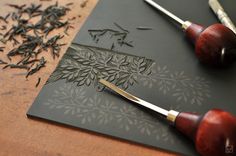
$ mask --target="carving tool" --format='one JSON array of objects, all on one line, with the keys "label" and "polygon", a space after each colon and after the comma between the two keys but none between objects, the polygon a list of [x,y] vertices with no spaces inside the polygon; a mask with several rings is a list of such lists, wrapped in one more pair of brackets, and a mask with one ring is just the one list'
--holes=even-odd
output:
[{"label": "carving tool", "polygon": [[209,0],[209,5],[218,18],[221,22],[222,23],[229,28],[236,34],[236,28],[231,20],[226,13],[221,5],[218,0]]},{"label": "carving tool", "polygon": [[[167,110],[145,101],[119,88],[113,84],[103,79],[100,79],[99,82],[117,93],[123,97],[139,105],[150,109],[154,111],[163,117],[171,123],[175,128],[194,141],[196,149],[201,155],[206,156],[236,156],[236,117],[228,112],[220,109],[212,109],[203,115],[195,114],[197,113],[184,112],[180,112],[173,110]],[[231,150],[229,151],[229,147]]]},{"label": "carving tool", "polygon": [[195,52],[200,61],[206,64],[219,66],[220,65],[227,65],[235,61],[236,59],[236,35],[232,30],[225,26],[221,24],[214,24],[208,27],[204,27],[200,25],[192,23],[189,21],[184,21],[170,12],[159,5],[152,0],[143,0],[172,19],[178,23],[183,29],[188,39],[192,41],[193,44],[195,44]]}]

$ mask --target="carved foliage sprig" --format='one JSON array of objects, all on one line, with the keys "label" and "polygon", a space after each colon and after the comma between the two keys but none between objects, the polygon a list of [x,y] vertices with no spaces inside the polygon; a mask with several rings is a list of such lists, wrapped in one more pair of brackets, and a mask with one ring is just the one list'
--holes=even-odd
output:
[{"label": "carved foliage sprig", "polygon": [[108,51],[100,49],[77,45],[73,45],[67,53],[64,58],[60,63],[55,72],[50,76],[49,82],[55,81],[60,79],[64,79],[69,82],[73,82],[80,86],[85,85],[89,86],[92,84],[96,85],[97,79],[102,78],[114,83],[124,89],[126,89],[130,86],[134,85],[137,81],[137,75],[150,75],[150,68],[153,63],[152,60],[141,57],[134,56],[121,54]]},{"label": "carved foliage sprig", "polygon": [[165,65],[162,67],[157,65],[152,69],[152,73],[151,75],[139,76],[139,80],[142,82],[141,84],[146,87],[152,88],[154,86],[161,92],[165,95],[170,94],[174,97],[175,97],[177,102],[181,102],[193,104],[202,105],[202,104],[205,99],[210,97],[210,82],[205,79],[201,77],[190,78],[183,72],[185,71],[175,72],[170,72]]},{"label": "carved foliage sprig", "polygon": [[120,103],[118,104],[112,101],[102,98],[102,93],[98,92],[91,96],[84,96],[87,94],[86,91],[85,86],[77,87],[71,84],[67,84],[60,87],[52,93],[51,98],[47,100],[44,104],[46,106],[50,109],[55,109],[62,112],[66,116],[72,116],[78,118],[78,122],[83,125],[96,125],[97,127],[104,126],[110,127],[120,131],[123,131],[126,135],[130,133],[136,133],[140,135],[152,138],[152,139],[161,140],[172,144],[177,142],[169,135],[171,135],[166,127],[161,124],[158,119],[151,116],[147,113],[140,111],[137,107]]}]

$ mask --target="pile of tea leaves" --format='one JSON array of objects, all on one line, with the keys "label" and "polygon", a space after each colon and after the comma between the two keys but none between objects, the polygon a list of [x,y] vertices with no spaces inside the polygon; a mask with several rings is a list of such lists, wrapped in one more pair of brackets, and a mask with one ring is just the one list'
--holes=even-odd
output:
[{"label": "pile of tea leaves", "polygon": [[[46,66],[47,62],[45,55],[46,53],[50,52],[54,60],[57,56],[59,58],[61,47],[65,45],[59,41],[66,35],[68,35],[68,30],[73,27],[71,21],[76,18],[65,18],[67,14],[70,10],[70,6],[74,3],[69,3],[61,7],[57,2],[44,8],[43,8],[42,4],[17,5],[13,4],[5,4],[9,7],[13,8],[13,11],[4,16],[0,16],[0,53],[3,53],[5,57],[4,59],[0,58],[0,63],[3,67],[2,68],[6,70],[8,68],[15,68],[23,70],[26,70],[25,77],[27,78],[35,74],[41,69]],[[53,31],[60,29],[62,32],[65,35],[58,34],[54,35],[48,35]],[[7,47],[12,47],[11,50],[6,51]],[[41,78],[40,77],[37,83],[38,83]]]}]

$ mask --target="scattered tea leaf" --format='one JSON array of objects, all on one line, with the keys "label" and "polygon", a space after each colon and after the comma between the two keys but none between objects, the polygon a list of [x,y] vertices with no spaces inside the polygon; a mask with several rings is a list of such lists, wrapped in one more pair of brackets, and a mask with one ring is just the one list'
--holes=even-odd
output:
[{"label": "scattered tea leaf", "polygon": [[37,82],[35,86],[37,88],[39,85],[41,81],[41,78],[39,77]]},{"label": "scattered tea leaf", "polygon": [[9,64],[3,67],[3,69],[6,69],[8,67],[13,68],[24,69],[29,70],[29,67],[25,65]]},{"label": "scattered tea leaf", "polygon": [[0,64],[6,64],[8,63],[2,60],[0,60]]},{"label": "scattered tea leaf", "polygon": [[32,69],[27,73],[26,78],[28,78],[28,76],[32,75],[39,71],[42,67],[45,67],[46,61],[44,58],[45,57],[42,57],[39,62],[40,63],[36,64],[36,67]]},{"label": "scattered tea leaf", "polygon": [[5,47],[0,47],[0,52],[3,52]]},{"label": "scattered tea leaf", "polygon": [[135,29],[142,30],[152,30],[154,28],[148,27],[140,26]]},{"label": "scattered tea leaf", "polygon": [[123,28],[118,24],[114,22],[115,27],[116,26],[123,31],[127,33],[129,33],[129,31]]},{"label": "scattered tea leaf", "polygon": [[84,0],[80,5],[81,8],[87,7],[86,6],[88,2],[88,0]]}]

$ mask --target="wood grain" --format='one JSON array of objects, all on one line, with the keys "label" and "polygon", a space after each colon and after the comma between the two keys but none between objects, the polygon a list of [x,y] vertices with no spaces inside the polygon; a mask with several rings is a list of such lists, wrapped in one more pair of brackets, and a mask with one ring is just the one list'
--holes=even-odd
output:
[{"label": "wood grain", "polygon": [[[75,155],[84,156],[107,156],[111,155],[116,156],[126,155],[143,156],[167,156],[176,155],[167,152],[128,142],[119,140],[74,128],[66,127],[61,125],[43,121],[29,119],[26,117],[26,113],[45,82],[55,68],[63,53],[65,53],[67,47],[63,47],[60,58],[55,60],[48,56],[48,63],[46,67],[42,69],[39,73],[26,80],[22,72],[23,71],[10,69],[2,70],[0,66],[0,156],[48,156],[71,156]],[[75,29],[69,31],[70,36],[63,39],[65,43],[70,43],[78,31],[85,20],[96,4],[98,0],[89,0],[85,8],[81,8],[80,5],[84,0],[57,0],[61,4],[65,4],[71,2],[75,2],[72,10],[68,15],[72,17],[80,15],[82,16],[74,22]],[[0,14],[4,15],[10,10],[6,5],[6,3],[13,3],[18,4],[35,2],[33,3],[39,3],[39,0],[29,0],[25,1],[13,0],[0,0],[1,11]],[[35,88],[39,74],[42,80],[38,88]],[[56,2],[44,2],[42,4],[46,5]],[[4,56],[1,53],[1,58]]]}]

